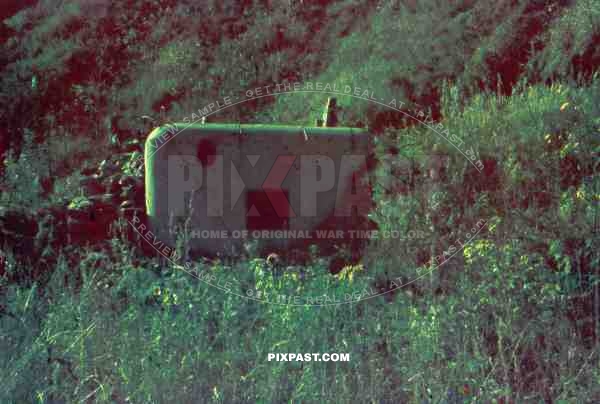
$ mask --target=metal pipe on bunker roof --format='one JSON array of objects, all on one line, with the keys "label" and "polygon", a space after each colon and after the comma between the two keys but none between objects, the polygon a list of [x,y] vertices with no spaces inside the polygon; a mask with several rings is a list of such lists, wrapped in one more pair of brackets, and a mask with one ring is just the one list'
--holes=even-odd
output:
[{"label": "metal pipe on bunker roof", "polygon": [[333,127],[337,126],[338,122],[337,111],[337,101],[336,97],[329,97],[327,103],[323,118],[326,127]]}]

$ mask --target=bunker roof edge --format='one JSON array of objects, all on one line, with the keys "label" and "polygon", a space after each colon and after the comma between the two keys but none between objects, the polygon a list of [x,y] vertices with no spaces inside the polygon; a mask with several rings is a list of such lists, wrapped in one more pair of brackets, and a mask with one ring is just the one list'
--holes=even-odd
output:
[{"label": "bunker roof edge", "polygon": [[309,134],[320,135],[318,134],[343,135],[353,135],[366,134],[369,129],[357,127],[325,127],[294,125],[249,124],[239,124],[209,123],[203,124],[199,123],[189,124],[175,122],[154,128],[147,137],[146,143],[152,142],[161,137],[167,136],[171,137],[181,132],[190,130],[197,131],[209,131],[214,134],[220,132],[226,133],[237,132],[251,134],[259,133],[264,134],[280,134],[288,132],[291,134],[297,134],[305,131]]}]

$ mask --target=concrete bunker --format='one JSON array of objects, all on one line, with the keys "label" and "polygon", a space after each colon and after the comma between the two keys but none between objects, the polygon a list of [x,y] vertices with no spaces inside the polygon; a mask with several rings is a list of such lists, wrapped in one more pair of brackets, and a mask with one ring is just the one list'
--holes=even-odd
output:
[{"label": "concrete bunker", "polygon": [[185,237],[191,250],[213,254],[236,254],[243,246],[244,239],[257,239],[262,246],[285,248],[310,235],[311,231],[326,223],[328,227],[352,229],[357,216],[366,216],[372,204],[369,184],[361,180],[371,157],[371,146],[368,132],[362,128],[316,126],[310,127],[279,125],[260,125],[201,123],[192,125],[174,124],[156,128],[148,137],[145,146],[146,207],[150,226],[156,238],[168,245],[175,246],[179,237]]}]

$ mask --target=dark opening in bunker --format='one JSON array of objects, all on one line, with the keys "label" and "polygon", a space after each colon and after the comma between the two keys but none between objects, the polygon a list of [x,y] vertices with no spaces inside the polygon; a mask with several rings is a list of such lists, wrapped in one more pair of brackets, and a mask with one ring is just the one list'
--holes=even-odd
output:
[{"label": "dark opening in bunker", "polygon": [[246,193],[246,205],[247,209],[246,218],[246,227],[248,231],[257,230],[287,230],[289,226],[289,216],[290,210],[289,206],[288,191],[280,189],[272,190],[251,190]]}]

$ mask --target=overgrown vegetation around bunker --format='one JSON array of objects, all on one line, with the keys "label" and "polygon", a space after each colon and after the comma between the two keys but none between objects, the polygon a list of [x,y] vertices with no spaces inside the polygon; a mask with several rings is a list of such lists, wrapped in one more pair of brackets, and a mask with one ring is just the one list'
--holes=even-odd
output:
[{"label": "overgrown vegetation around bunker", "polygon": [[[291,2],[206,2],[131,0],[119,2],[43,0],[10,4],[3,9],[0,100],[3,122],[0,134],[0,402],[444,402],[600,402],[598,351],[600,332],[598,161],[600,126],[599,48],[600,4],[597,0],[543,2],[535,1],[384,2],[358,1]],[[232,287],[237,294],[262,293],[280,304],[262,304],[213,289],[160,260],[126,221],[144,216],[144,186],[139,167],[144,137],[160,122],[180,119],[222,97],[273,83],[311,82],[350,84],[387,99],[402,99],[409,110],[422,110],[476,152],[483,165],[481,174],[452,145],[403,115],[356,98],[338,97],[340,125],[367,126],[375,135],[378,160],[396,162],[408,158],[415,163],[390,187],[375,186],[372,220],[380,231],[398,229],[433,236],[425,242],[389,239],[370,240],[357,258],[353,245],[322,253],[311,250],[291,257],[259,254],[250,247],[236,261],[197,259],[199,270],[208,276],[239,279]],[[210,120],[224,122],[312,124],[320,115],[326,94],[308,93],[259,98],[211,116]],[[487,222],[475,239],[435,272],[396,290],[396,279],[411,279],[415,268],[469,232],[484,218]],[[349,352],[350,363],[267,363],[267,352]],[[382,294],[364,302],[319,308],[293,306],[296,297],[365,296]],[[428,163],[422,158],[434,150],[447,156],[446,171],[438,173],[432,202],[423,200]]]}]

